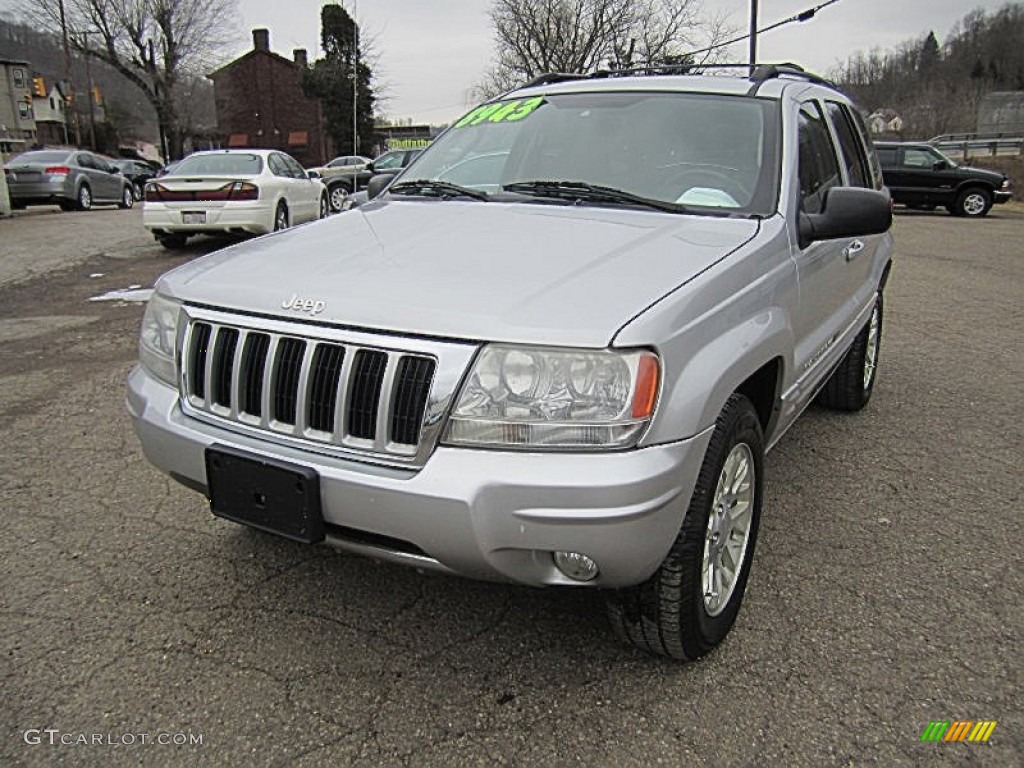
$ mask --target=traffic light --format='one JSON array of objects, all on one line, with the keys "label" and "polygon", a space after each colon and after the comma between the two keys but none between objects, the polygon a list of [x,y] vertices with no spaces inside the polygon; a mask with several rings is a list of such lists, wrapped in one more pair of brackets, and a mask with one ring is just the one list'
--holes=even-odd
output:
[{"label": "traffic light", "polygon": [[45,98],[47,94],[44,78],[38,75],[32,78],[33,91],[33,95],[41,98]]}]

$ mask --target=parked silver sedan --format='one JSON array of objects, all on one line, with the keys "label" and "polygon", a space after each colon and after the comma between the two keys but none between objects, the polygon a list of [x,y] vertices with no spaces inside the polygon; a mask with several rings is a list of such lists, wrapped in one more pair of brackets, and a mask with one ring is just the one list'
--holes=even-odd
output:
[{"label": "parked silver sedan", "polygon": [[108,160],[91,152],[80,150],[39,150],[23,153],[13,158],[5,169],[12,207],[19,209],[31,205],[58,205],[64,210],[88,210],[95,204],[115,204],[122,208],[131,208],[134,203],[131,182]]}]

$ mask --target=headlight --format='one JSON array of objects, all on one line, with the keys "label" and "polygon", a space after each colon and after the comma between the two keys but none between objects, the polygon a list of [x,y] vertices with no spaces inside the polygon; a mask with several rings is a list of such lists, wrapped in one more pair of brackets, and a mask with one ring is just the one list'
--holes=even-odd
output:
[{"label": "headlight", "polygon": [[178,323],[181,307],[179,302],[154,293],[148,302],[141,328],[139,350],[141,364],[154,376],[171,386],[177,387],[175,364],[175,347]]},{"label": "headlight", "polygon": [[658,358],[651,351],[593,351],[490,345],[479,356],[462,389],[446,433],[445,442],[452,444],[525,449],[558,449],[591,450],[625,448],[636,444],[652,417],[659,387],[660,367]]}]

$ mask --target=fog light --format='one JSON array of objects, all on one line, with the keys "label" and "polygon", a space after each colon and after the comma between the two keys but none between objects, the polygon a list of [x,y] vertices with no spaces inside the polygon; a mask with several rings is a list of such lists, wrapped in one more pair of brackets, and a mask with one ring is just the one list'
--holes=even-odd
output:
[{"label": "fog light", "polygon": [[592,580],[598,575],[598,566],[592,559],[582,553],[558,551],[554,553],[553,558],[557,567],[565,576],[576,581],[585,582]]}]

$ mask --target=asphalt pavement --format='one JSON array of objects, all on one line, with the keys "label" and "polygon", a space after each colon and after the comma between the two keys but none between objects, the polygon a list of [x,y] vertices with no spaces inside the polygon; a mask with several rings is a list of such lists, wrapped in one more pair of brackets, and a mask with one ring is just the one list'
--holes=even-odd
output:
[{"label": "asphalt pavement", "polygon": [[[202,497],[168,480],[145,462],[123,407],[125,377],[134,363],[141,304],[88,299],[112,290],[151,285],[160,272],[217,247],[210,242],[170,255],[142,231],[140,211],[35,212],[0,222],[0,505],[7,534],[0,539],[0,765],[421,766],[563,765],[622,766],[1024,765],[1022,558],[1024,210],[1017,206],[975,222],[938,213],[902,214],[896,220],[897,259],[888,288],[881,365],[872,403],[856,416],[811,409],[769,456],[766,506],[746,600],[731,637],[711,656],[689,667],[646,656],[617,642],[606,622],[600,595],[582,589],[538,590],[431,575],[261,535],[211,516]],[[988,743],[921,743],[929,721],[997,721]]]}]

